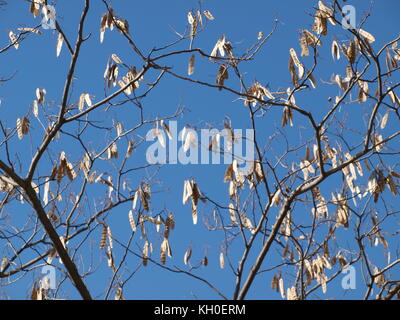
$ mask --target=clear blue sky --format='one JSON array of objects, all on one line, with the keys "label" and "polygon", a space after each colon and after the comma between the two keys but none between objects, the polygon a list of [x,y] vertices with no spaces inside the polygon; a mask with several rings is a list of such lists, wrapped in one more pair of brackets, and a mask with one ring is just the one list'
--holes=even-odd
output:
[{"label": "clear blue sky", "polygon": [[[278,18],[278,29],[254,60],[240,67],[248,84],[256,79],[274,91],[284,90],[291,85],[289,72],[287,68],[289,48],[293,47],[300,55],[299,31],[311,28],[313,20],[310,15],[318,1],[298,0],[263,1],[259,0],[240,1],[206,0],[201,3],[203,9],[209,9],[215,17],[215,21],[208,21],[205,31],[195,40],[194,45],[209,53],[222,33],[232,42],[235,52],[242,52],[255,42],[259,31],[269,34]],[[220,247],[223,243],[223,233],[207,231],[202,222],[212,211],[212,204],[200,205],[198,226],[192,224],[190,204],[182,205],[183,181],[194,176],[202,192],[228,206],[228,185],[222,182],[226,165],[167,165],[162,168],[158,177],[159,185],[154,185],[152,205],[154,215],[165,207],[174,212],[177,225],[170,238],[174,258],[167,263],[184,268],[183,255],[190,244],[193,248],[192,263],[196,263],[207,252],[209,267],[198,269],[197,274],[206,278],[229,297],[233,294],[234,278],[229,267],[221,270],[218,265]],[[46,99],[52,102],[54,111],[59,106],[70,57],[64,44],[60,57],[56,57],[56,33],[44,30],[42,35],[31,35],[21,43],[19,50],[12,49],[0,56],[0,77],[6,78],[16,72],[13,80],[0,84],[0,117],[9,127],[13,127],[16,119],[26,114],[32,105],[37,87],[47,89]],[[230,118],[234,128],[249,128],[248,110],[232,95],[167,77],[143,102],[146,119],[168,116],[184,105],[188,110],[178,121],[178,128],[182,129],[187,123],[202,129],[209,124],[222,129],[225,115]],[[153,1],[133,1],[113,0],[112,6],[118,15],[129,21],[131,34],[139,48],[146,53],[154,47],[160,47],[177,39],[172,29],[183,32],[187,26],[187,11],[198,8],[198,2],[193,0]],[[106,31],[104,43],[99,43],[99,23],[105,8],[101,1],[92,1],[84,34],[91,37],[83,44],[70,100],[75,102],[82,92],[89,92],[95,102],[104,97],[103,71],[111,54],[116,53],[123,61],[140,69],[142,63],[117,32]],[[200,282],[182,274],[173,274],[151,264],[146,268],[141,268],[125,289],[125,296],[132,299],[214,299],[218,298],[211,290]],[[372,14],[363,28],[373,33],[377,40],[374,44],[377,48],[398,36],[400,28],[398,16],[400,4],[397,0],[347,1],[357,7],[357,24],[372,5]],[[15,0],[0,10],[0,34],[1,48],[8,44],[8,29],[16,31],[17,27],[33,27],[41,21],[31,15],[27,1]],[[103,290],[111,275],[104,253],[99,257],[97,248],[101,230],[97,229],[92,235],[94,248],[93,265],[99,270],[85,281],[95,297],[104,298]],[[70,41],[74,43],[83,1],[78,0],[64,1],[53,1],[57,10],[57,19]],[[11,147],[11,155],[19,151],[23,174],[28,169],[26,161],[34,151],[42,133],[39,123],[32,118],[31,124],[34,131],[25,142],[16,141]],[[337,94],[334,86],[322,85],[320,89],[301,96],[297,101],[311,111],[328,108],[327,96]],[[126,242],[130,230],[127,217],[129,205],[111,211],[108,221],[116,238]],[[314,77],[328,82],[335,70],[329,48],[333,37],[330,32],[322,41],[327,43],[320,53],[321,64]],[[261,274],[247,297],[254,299],[279,299],[279,294],[270,290],[270,283],[273,273]],[[105,115],[98,111],[95,117],[110,127],[113,120],[121,119],[128,124],[138,116],[136,109],[127,106],[121,110],[113,108]],[[26,298],[34,276],[29,275],[17,284],[0,289],[0,294],[5,294],[11,298]],[[273,134],[281,119],[281,112],[272,112],[259,123],[262,138],[266,139]],[[64,136],[62,140],[51,147],[54,155],[64,149],[73,161],[78,161],[83,152],[76,153],[76,143]],[[303,142],[311,135],[306,123],[295,115],[295,128],[286,130],[293,141]],[[213,83],[215,79],[216,66],[197,59],[194,76]],[[324,296],[319,288],[317,293],[318,298],[358,298],[361,292],[343,292],[337,283],[328,286],[328,293]],[[188,56],[169,59],[168,64],[174,67],[176,72],[186,74]],[[104,132],[88,138],[94,147],[102,145],[111,138]],[[134,152],[132,166],[145,164],[144,147]],[[77,292],[66,283],[61,296],[77,298]],[[132,178],[134,187],[152,171],[142,171]],[[106,187],[96,187],[89,196],[98,197],[106,192]],[[136,268],[139,259],[132,257],[126,266],[131,271]],[[341,40],[347,37],[345,31],[336,29],[336,37]],[[231,87],[240,88],[233,76],[227,83]],[[233,263],[242,253],[238,251],[231,254]],[[303,58],[305,65],[312,65],[312,57]],[[326,188],[328,198],[332,188],[341,188],[327,184]],[[38,169],[43,175],[49,168],[44,165]],[[180,49],[188,48],[188,41],[176,47]],[[137,233],[134,243],[143,244]],[[339,69],[346,65],[343,60],[337,63]],[[12,214],[27,214],[26,209]],[[362,279],[360,271],[358,280],[361,288]],[[153,256],[158,260],[158,247]],[[154,246],[159,247],[159,241],[155,240]],[[0,251],[4,247],[0,239]],[[140,133],[145,135],[148,127]]]}]

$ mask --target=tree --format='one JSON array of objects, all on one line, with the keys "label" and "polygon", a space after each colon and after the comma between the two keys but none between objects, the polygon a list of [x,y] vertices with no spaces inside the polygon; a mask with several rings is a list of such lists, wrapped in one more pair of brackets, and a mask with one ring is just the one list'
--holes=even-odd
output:
[{"label": "tree", "polygon": [[[46,77],[53,77],[60,61],[69,59],[67,73],[55,77],[64,77],[60,96],[37,84],[33,103],[15,119],[6,114],[0,121],[2,134],[0,160],[0,237],[3,248],[0,275],[4,287],[16,285],[41,268],[51,266],[59,275],[55,287],[49,286],[50,277],[33,279],[30,294],[32,299],[64,298],[75,294],[69,283],[73,285],[83,299],[102,298],[130,299],[129,286],[145,268],[157,267],[147,277],[163,271],[204,284],[220,298],[245,299],[254,287],[267,278],[272,288],[288,299],[315,298],[317,288],[326,293],[328,284],[340,285],[344,273],[357,269],[357,297],[384,299],[400,297],[398,242],[399,142],[399,36],[378,47],[373,30],[365,31],[371,11],[356,26],[343,1],[335,0],[328,4],[318,0],[310,9],[309,26],[300,26],[299,44],[291,43],[287,49],[288,71],[281,70],[291,84],[256,80],[245,68],[254,64],[278,32],[281,24],[277,19],[268,33],[259,32],[251,46],[243,48],[226,35],[216,39],[204,39],[208,26],[217,19],[202,4],[187,13],[187,27],[183,33],[171,28],[174,40],[163,44],[159,38],[146,51],[131,29],[135,22],[124,18],[124,12],[113,7],[110,1],[82,1],[84,8],[74,7],[74,11],[81,10],[77,32],[71,28],[75,21],[59,19],[61,5],[52,5],[44,0],[34,0],[26,7],[36,20],[36,27],[24,27],[28,22],[18,21],[19,27],[8,31],[10,40],[0,51],[8,59],[38,41],[36,37],[56,37],[56,62],[39,59]],[[198,124],[185,125],[179,137],[183,141],[176,161],[194,163],[201,150],[233,160],[224,165],[225,175],[207,177],[207,181],[195,176],[162,182],[162,174],[171,170],[166,159],[167,145],[178,139],[173,120],[186,118],[188,108],[180,107],[169,115],[145,103],[153,95],[164,94],[178,81],[216,96],[235,98],[232,108],[246,121],[249,135],[236,130],[232,115],[227,115],[220,126],[207,123],[207,139],[199,141],[198,135],[203,133]],[[203,239],[185,239],[170,236],[180,228],[199,229],[214,242],[210,254],[195,247]],[[182,216],[170,209],[168,188],[184,189],[182,210],[191,211],[193,226],[186,226]],[[210,275],[217,267],[225,271],[218,274],[231,290],[221,290]],[[97,54],[108,58],[103,78],[103,66],[90,66]],[[1,79],[3,85],[18,85],[18,72]],[[245,144],[255,149],[244,157],[233,151]],[[92,17],[100,18],[99,32],[88,27]],[[215,45],[211,53],[200,45],[202,40]],[[222,183],[227,189],[216,193],[213,185]],[[174,250],[177,246],[186,246],[183,256]],[[104,256],[107,260],[108,270],[102,270]],[[332,295],[338,297],[344,294],[336,290]],[[85,68],[98,71],[90,75]],[[217,75],[209,81],[209,72]],[[355,285],[351,278],[347,287]]]}]

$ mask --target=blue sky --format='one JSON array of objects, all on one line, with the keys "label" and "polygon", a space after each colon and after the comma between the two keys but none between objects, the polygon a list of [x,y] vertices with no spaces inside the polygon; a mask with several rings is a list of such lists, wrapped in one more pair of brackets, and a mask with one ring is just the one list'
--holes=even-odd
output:
[{"label": "blue sky", "polygon": [[[310,15],[318,1],[298,0],[263,1],[257,0],[243,1],[205,0],[201,2],[202,9],[211,10],[216,20],[206,22],[206,29],[194,40],[194,45],[209,53],[222,33],[231,41],[235,52],[243,52],[257,41],[258,32],[270,33],[277,19],[277,29],[254,60],[240,65],[247,84],[257,80],[274,91],[281,91],[292,85],[287,67],[289,51],[292,46],[300,54],[299,33],[302,29],[311,29],[313,20]],[[222,232],[208,232],[201,222],[212,213],[213,207],[210,203],[200,205],[198,226],[192,224],[190,204],[182,205],[183,180],[195,178],[202,192],[228,206],[228,184],[222,183],[226,165],[166,165],[160,171],[152,187],[153,195],[151,206],[154,216],[166,207],[174,213],[177,226],[170,239],[174,257],[168,261],[168,266],[176,265],[185,270],[182,257],[189,245],[193,248],[193,265],[207,254],[210,264],[195,271],[198,275],[206,278],[230,298],[234,285],[234,277],[228,267],[222,270],[218,266],[219,253],[224,239]],[[9,129],[13,127],[17,118],[26,115],[32,105],[37,87],[46,89],[49,110],[58,110],[70,58],[64,43],[60,56],[56,57],[57,33],[44,30],[42,35],[30,35],[21,44],[19,50],[12,49],[0,56],[1,66],[0,77],[6,78],[16,72],[12,81],[0,83],[0,116]],[[206,128],[210,125],[222,129],[224,117],[230,117],[233,128],[250,129],[248,111],[234,95],[209,88],[195,85],[167,76],[142,102],[146,119],[169,116],[183,106],[186,111],[177,120],[179,130],[188,124],[200,128]],[[106,10],[101,1],[92,1],[84,34],[91,37],[83,44],[70,98],[71,102],[77,101],[82,92],[91,93],[93,102],[105,97],[103,74],[110,55],[115,52],[123,61],[140,69],[143,64],[118,32],[106,30],[104,44],[99,43],[100,17]],[[129,21],[132,38],[143,53],[177,40],[173,29],[182,34],[187,27],[187,11],[198,8],[198,2],[189,0],[157,1],[131,1],[113,0],[112,6],[116,14]],[[124,296],[134,299],[218,299],[217,295],[202,283],[185,275],[171,273],[151,264],[136,273],[124,290]],[[398,18],[400,3],[395,0],[374,1],[346,1],[356,6],[358,24],[371,5],[371,16],[362,28],[374,34],[377,40],[373,46],[377,48],[399,35],[400,25]],[[0,10],[2,48],[8,43],[8,30],[38,25],[41,19],[33,17],[25,0],[14,0]],[[111,275],[104,252],[99,255],[98,246],[101,229],[93,231],[93,266],[99,269],[85,280],[96,298],[104,298],[104,289]],[[331,74],[345,69],[344,58],[334,64],[330,52],[331,40],[348,38],[345,31],[335,27],[335,37],[332,32],[322,39],[325,45],[320,52],[320,65],[314,75],[317,80],[330,81]],[[57,20],[70,41],[74,43],[83,1],[48,1],[56,6]],[[321,84],[318,90],[299,95],[298,103],[318,117],[330,106],[327,97],[338,94],[336,86]],[[110,128],[118,119],[126,127],[138,120],[138,110],[131,104],[115,107],[105,111],[101,107],[92,118]],[[19,153],[22,173],[26,173],[29,159],[41,140],[42,132],[40,124],[31,119],[32,133],[22,142],[14,138],[10,153]],[[127,217],[130,204],[113,210],[106,219],[115,237],[123,242],[127,241],[130,231]],[[280,295],[269,288],[273,273],[262,273],[249,293],[249,299],[278,299]],[[281,123],[281,111],[272,109],[258,124],[260,139],[269,140]],[[292,145],[304,143],[313,134],[306,122],[295,114],[295,128],[285,128]],[[12,298],[26,298],[33,279],[40,276],[38,271],[15,284],[0,289],[0,293]],[[83,154],[74,140],[63,134],[62,139],[52,145],[51,154],[56,155],[64,149],[71,161],[78,161]],[[214,83],[218,66],[196,59],[194,77]],[[360,298],[360,291],[343,292],[339,283],[328,284],[328,293],[324,296],[319,288],[314,298]],[[93,148],[100,147],[110,140],[110,132],[92,130],[86,138]],[[165,61],[178,73],[186,75],[188,56],[178,56]],[[134,152],[129,164],[133,167],[146,163],[144,152],[148,145],[144,145]],[[87,194],[91,206],[106,193],[106,186],[96,186]],[[153,170],[143,170],[129,177],[133,186],[152,175]],[[332,180],[320,186],[328,195],[334,190],[342,188],[338,181]],[[61,297],[78,298],[76,291],[66,282],[60,293]],[[348,117],[360,117],[369,106],[361,106],[358,110],[346,111]],[[134,257],[127,261],[126,270],[133,271],[141,261]],[[282,139],[272,143],[277,154],[269,153],[267,157],[275,157],[280,151]],[[39,175],[47,174],[49,167],[45,162],[39,166]],[[133,249],[143,244],[138,232],[133,241]],[[229,87],[240,88],[233,76],[226,82]],[[230,252],[233,264],[241,255],[241,250]],[[144,127],[135,138],[140,140],[151,127]],[[175,46],[179,50],[189,48],[188,40]],[[89,246],[85,246],[78,254],[88,255],[92,253]],[[20,215],[29,213],[29,207],[17,207]],[[306,57],[301,60],[309,67],[312,63],[312,57]],[[155,246],[160,246],[155,231],[151,230]],[[112,170],[112,165],[104,164],[103,170]],[[361,288],[362,279],[360,271],[357,280]],[[356,123],[354,129],[362,128],[361,121]],[[13,217],[16,224],[26,221]],[[149,81],[154,80],[155,72],[151,74]],[[116,256],[122,252],[116,247]],[[153,255],[158,260],[158,250]],[[291,275],[286,278],[290,284]]]}]

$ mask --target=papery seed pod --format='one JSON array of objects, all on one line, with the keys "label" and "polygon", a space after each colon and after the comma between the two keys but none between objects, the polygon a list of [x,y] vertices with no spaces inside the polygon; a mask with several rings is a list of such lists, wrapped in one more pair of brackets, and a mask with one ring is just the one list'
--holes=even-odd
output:
[{"label": "papery seed pod", "polygon": [[25,117],[21,118],[23,119],[18,118],[17,121],[17,129],[18,137],[21,141],[23,137],[23,135],[27,135],[29,133],[30,123],[29,119]]},{"label": "papery seed pod", "polygon": [[368,43],[372,43],[375,42],[375,37],[373,35],[366,31],[362,29],[359,29],[358,31],[360,35],[368,41]]},{"label": "papery seed pod", "polygon": [[17,37],[14,33],[14,32],[10,30],[9,33],[9,38],[11,42],[16,50],[19,48],[19,45]]},{"label": "papery seed pod", "polygon": [[149,246],[149,242],[147,241],[145,241],[143,248],[142,255],[143,253],[142,262],[144,266],[147,266],[148,262]]},{"label": "papery seed pod", "polygon": [[219,258],[219,264],[221,269],[224,269],[225,265],[224,256],[223,252],[221,252]]},{"label": "papery seed pod", "polygon": [[116,63],[119,64],[123,64],[122,60],[116,55],[118,54],[113,53],[111,56],[112,60]]},{"label": "papery seed pod", "polygon": [[126,158],[130,158],[132,154],[133,150],[134,144],[132,140],[129,140],[126,154]]},{"label": "papery seed pod", "polygon": [[101,234],[100,249],[104,249],[105,245],[106,245],[106,241],[108,232],[108,229],[106,225],[103,225],[102,233]]},{"label": "papery seed pod", "polygon": [[224,82],[229,78],[228,69],[228,67],[224,65],[221,65],[219,68],[216,80],[216,83],[221,86],[219,89],[220,90],[222,90],[222,86],[224,86]]},{"label": "papery seed pod", "polygon": [[165,264],[166,262],[166,256],[167,252],[168,240],[166,239],[164,239],[161,244],[160,255],[160,259],[162,264]]},{"label": "papery seed pod", "polygon": [[188,69],[188,75],[192,75],[194,73],[194,69],[195,55],[194,54],[192,55],[191,56],[189,60]]},{"label": "papery seed pod", "polygon": [[192,249],[190,246],[185,253],[184,256],[184,264],[187,265],[189,264],[192,253]]},{"label": "papery seed pod", "polygon": [[339,60],[340,58],[340,51],[339,46],[336,40],[335,39],[332,43],[332,47],[331,52],[332,50],[332,56],[334,60]]},{"label": "papery seed pod", "polygon": [[56,56],[58,57],[60,54],[64,40],[63,36],[60,32],[58,35],[56,47]]},{"label": "papery seed pod", "polygon": [[130,225],[133,232],[136,232],[136,228],[137,229],[135,220],[133,216],[132,210],[129,210],[128,216]]},{"label": "papery seed pod", "polygon": [[110,248],[113,248],[113,239],[111,231],[111,229],[108,225],[107,230],[107,235],[109,243]]},{"label": "papery seed pod", "polygon": [[290,55],[292,59],[298,70],[298,77],[300,80],[303,76],[305,71],[304,67],[298,58],[296,52],[292,47],[290,50]]},{"label": "papery seed pod", "polygon": [[214,17],[209,10],[204,10],[203,12],[207,19],[209,20],[213,20],[215,19]]}]

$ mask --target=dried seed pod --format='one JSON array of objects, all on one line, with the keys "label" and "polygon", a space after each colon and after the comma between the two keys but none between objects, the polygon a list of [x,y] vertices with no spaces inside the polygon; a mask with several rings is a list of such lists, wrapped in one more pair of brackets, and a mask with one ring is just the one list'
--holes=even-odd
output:
[{"label": "dried seed pod", "polygon": [[117,158],[118,158],[118,148],[116,143],[114,141],[108,149],[107,148],[108,155],[108,159]]},{"label": "dried seed pod", "polygon": [[209,20],[213,20],[215,19],[214,17],[209,10],[204,10],[203,12],[207,19]]},{"label": "dried seed pod", "polygon": [[187,265],[189,264],[192,253],[192,249],[190,246],[185,253],[184,256],[184,264]]},{"label": "dried seed pod", "polygon": [[301,52],[301,56],[309,56],[309,52],[307,40],[305,36],[303,35],[304,36],[300,37],[300,45],[302,50]]},{"label": "dried seed pod", "polygon": [[188,75],[192,75],[194,73],[194,69],[195,55],[194,54],[192,55],[191,56],[189,60],[188,69]]},{"label": "dried seed pod", "polygon": [[354,64],[356,58],[358,53],[356,47],[355,42],[352,40],[350,40],[350,43],[348,48],[347,49],[346,55],[350,63],[350,64]]},{"label": "dried seed pod", "polygon": [[168,246],[168,241],[165,237],[161,244],[160,255],[160,259],[162,264],[165,264],[166,262],[166,257]]},{"label": "dried seed pod", "polygon": [[14,33],[14,32],[10,30],[9,33],[9,38],[11,42],[16,50],[19,48],[19,45],[17,37]]},{"label": "dried seed pod", "polygon": [[221,86],[219,89],[220,90],[222,90],[222,86],[224,86],[224,82],[229,78],[228,69],[229,68],[225,65],[221,65],[219,68],[219,70],[216,79],[216,83]]},{"label": "dried seed pod", "polygon": [[143,253],[142,262],[144,266],[147,266],[148,262],[149,255],[148,257],[149,251],[149,242],[147,241],[145,241],[143,248],[142,255]]},{"label": "dried seed pod", "polygon": [[298,58],[298,57],[295,50],[292,47],[290,50],[290,55],[294,64],[295,64],[298,70],[298,77],[300,80],[303,76],[305,71],[304,67]]},{"label": "dried seed pod", "polygon": [[131,140],[129,140],[126,154],[126,158],[130,158],[132,154],[134,145],[134,142]]},{"label": "dried seed pod", "polygon": [[339,60],[340,58],[340,51],[339,46],[336,40],[335,39],[332,43],[332,47],[331,52],[332,50],[332,56],[334,60]]},{"label": "dried seed pod", "polygon": [[111,56],[112,60],[116,63],[119,64],[123,64],[122,60],[116,55],[118,54],[113,53]]},{"label": "dried seed pod", "polygon": [[61,33],[58,34],[58,35],[56,47],[56,56],[58,57],[60,54],[64,40],[64,39]]},{"label": "dried seed pod", "polygon": [[359,29],[358,31],[361,36],[369,42],[367,43],[372,43],[376,40],[374,36],[368,32],[362,29]]},{"label": "dried seed pod", "polygon": [[108,225],[107,230],[107,235],[109,243],[110,248],[113,248],[113,239],[111,231],[111,229]]},{"label": "dried seed pod", "polygon": [[105,225],[103,225],[102,233],[101,234],[100,249],[104,249],[105,245],[106,245],[106,241],[108,232],[108,227]]},{"label": "dried seed pod", "polygon": [[24,135],[26,135],[29,133],[30,123],[29,119],[25,117],[21,118],[23,119],[18,118],[17,121],[17,131],[19,140],[22,140]]},{"label": "dried seed pod", "polygon": [[219,264],[221,269],[224,269],[225,265],[224,256],[223,252],[221,252],[219,258]]},{"label": "dried seed pod", "polygon": [[133,232],[136,232],[137,229],[135,220],[133,216],[132,210],[129,210],[128,216],[130,225]]}]

